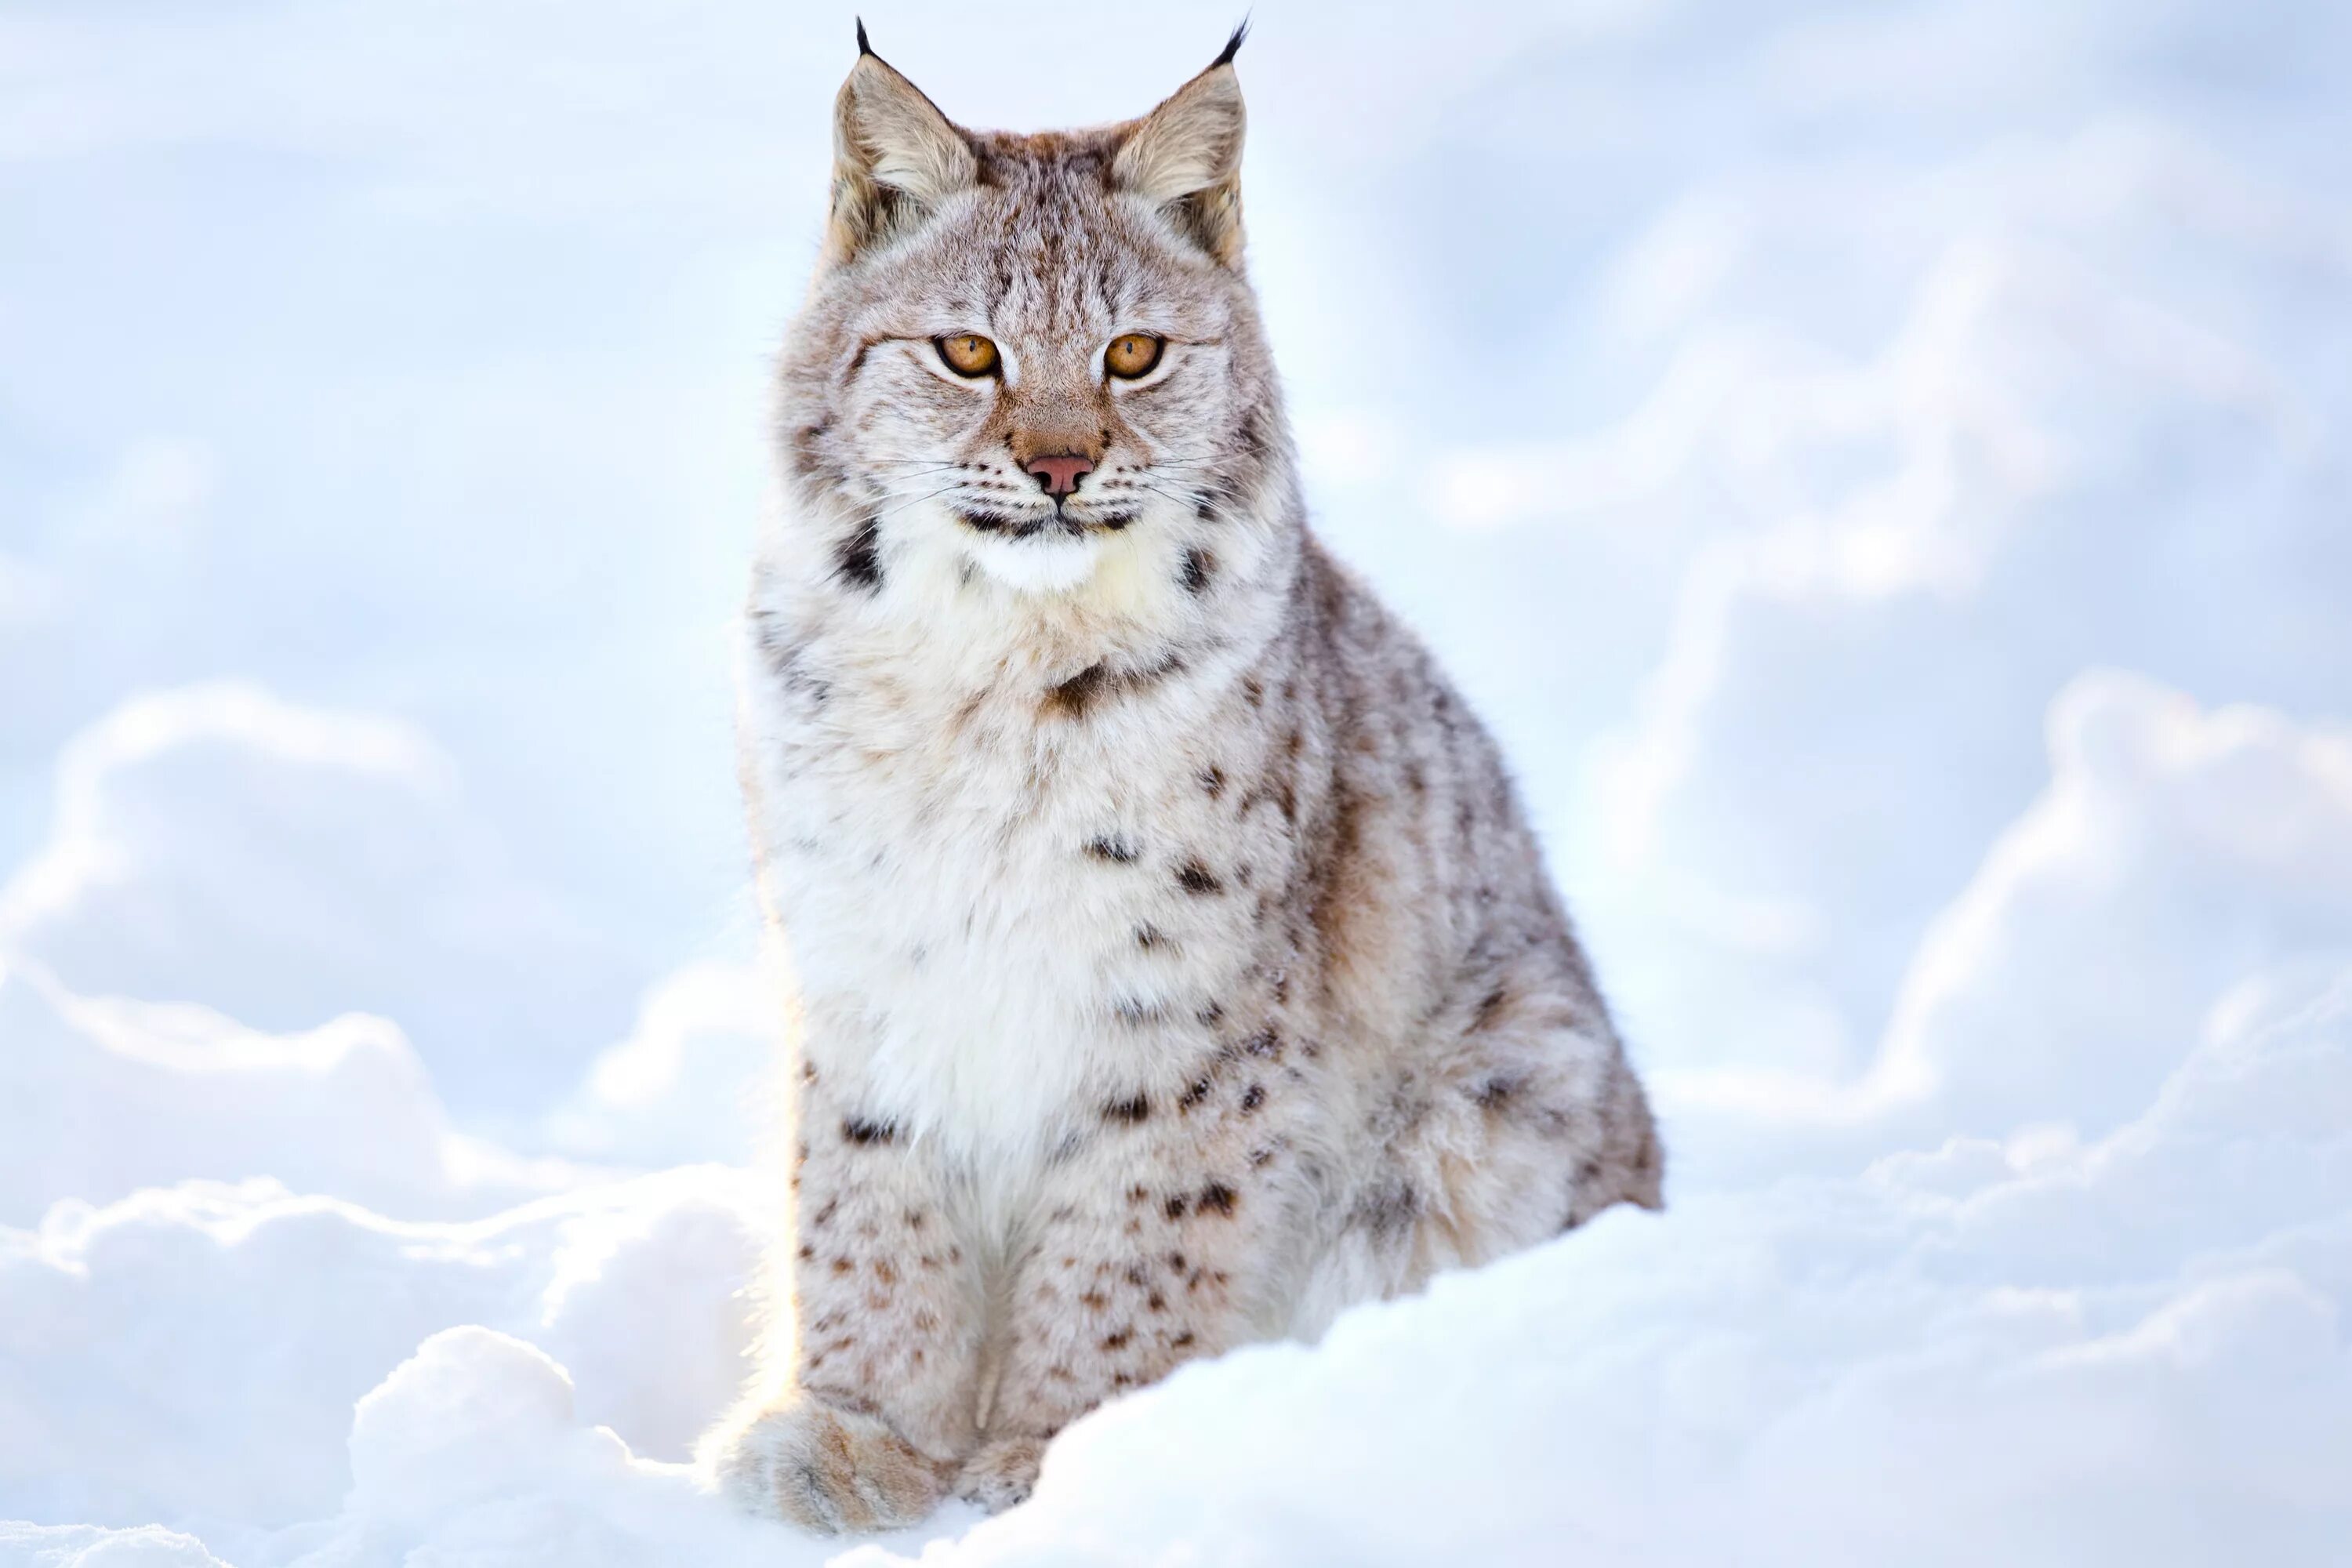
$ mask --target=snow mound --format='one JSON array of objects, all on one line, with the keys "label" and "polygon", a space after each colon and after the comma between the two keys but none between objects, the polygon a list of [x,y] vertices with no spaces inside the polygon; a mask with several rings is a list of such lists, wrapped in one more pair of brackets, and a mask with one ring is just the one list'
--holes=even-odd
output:
[{"label": "snow mound", "polygon": [[771,982],[757,965],[706,961],[687,965],[660,980],[646,995],[630,1035],[594,1058],[581,1087],[548,1115],[539,1131],[549,1146],[579,1158],[647,1165],[710,1160],[747,1163],[754,1158],[772,1111],[767,1079],[777,1057],[777,1030],[788,1014]]},{"label": "snow mound", "polygon": [[2352,959],[2352,731],[2244,706],[2209,710],[2139,675],[2094,670],[2071,680],[2049,707],[2050,784],[1996,839],[1969,884],[1930,924],[1903,977],[1877,1060],[1853,1080],[1761,1068],[1660,1068],[1651,1075],[1668,1123],[1683,1190],[1794,1167],[1830,1171],[1957,1132],[2000,1138],[2031,1123],[2068,1137],[2099,1137],[2140,1110],[2195,1041],[2198,1021],[2256,969],[2296,965],[2321,974]]},{"label": "snow mound", "polygon": [[0,1568],[228,1568],[193,1537],[152,1526],[120,1531],[85,1525],[43,1527],[0,1521]]},{"label": "snow mound", "polygon": [[[491,1330],[470,1325],[437,1332],[358,1403],[349,1441],[354,1509],[385,1519],[427,1521],[541,1482],[551,1450],[575,1434],[572,1380],[544,1352]],[[615,1440],[597,1457],[617,1458],[625,1455]]]},{"label": "snow mound", "polygon": [[740,1386],[761,1203],[757,1184],[740,1173],[698,1166],[542,1199],[483,1221],[459,1223],[394,1222],[340,1200],[298,1195],[273,1183],[184,1184],[107,1205],[58,1204],[36,1231],[0,1230],[0,1408],[17,1414],[0,1423],[0,1512],[122,1526],[159,1521],[192,1529],[234,1557],[235,1537],[331,1515],[353,1483],[341,1445],[354,1403],[431,1334],[468,1323],[523,1337],[569,1363],[585,1418],[611,1426],[646,1453],[681,1458]]},{"label": "snow mound", "polygon": [[36,959],[77,994],[205,1004],[258,1028],[300,1031],[355,1010],[397,1019],[447,1092],[494,1105],[535,1106],[571,1083],[579,1043],[616,1034],[634,996],[633,969],[507,866],[494,838],[467,807],[449,761],[415,729],[383,718],[295,707],[247,685],[221,682],[130,700],[68,743],[58,764],[50,841],[0,889],[0,951]]},{"label": "snow mound", "polygon": [[85,998],[69,994],[37,964],[0,961],[0,1129],[11,1156],[0,1163],[0,1224],[33,1225],[51,1204],[68,1197],[105,1205],[143,1187],[194,1178],[274,1177],[298,1190],[332,1194],[384,1211],[430,1218],[478,1215],[579,1179],[579,1173],[550,1162],[526,1163],[455,1131],[405,1037],[387,1020],[351,1014],[303,1033],[278,1036],[247,1028],[202,1006]]}]

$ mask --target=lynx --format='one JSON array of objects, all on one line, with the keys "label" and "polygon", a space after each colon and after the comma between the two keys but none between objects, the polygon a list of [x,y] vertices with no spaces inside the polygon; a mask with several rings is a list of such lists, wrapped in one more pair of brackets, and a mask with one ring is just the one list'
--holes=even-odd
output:
[{"label": "lynx", "polygon": [[754,1510],[828,1531],[905,1525],[952,1493],[995,1510],[1026,1497],[1050,1438],[1106,1399],[1248,1341],[1318,1335],[1340,1310],[1555,1236],[1617,1201],[1658,1205],[1663,1159],[1650,1112],[1490,740],[1418,644],[1309,532],[1277,382],[1243,260],[1238,34],[1212,66],[1138,121],[1033,136],[961,130],[866,44],[861,50],[836,101],[831,207],[814,284],[781,358],[778,431],[785,501],[758,550],[743,639],[741,759],[762,902],[792,981],[790,1208],[778,1231],[761,1374],[704,1452],[721,1486]]}]

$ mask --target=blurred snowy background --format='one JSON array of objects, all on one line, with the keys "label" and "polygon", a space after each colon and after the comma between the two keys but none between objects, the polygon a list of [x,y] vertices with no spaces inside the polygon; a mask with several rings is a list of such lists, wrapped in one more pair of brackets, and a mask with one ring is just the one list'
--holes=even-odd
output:
[{"label": "blurred snowy background", "polygon": [[[928,1563],[2202,1563],[2352,1561],[2352,9],[2328,3],[1454,4],[1263,5],[1244,57],[1252,250],[1327,536],[1422,627],[1504,739],[1669,1129],[1671,1212],[1612,1215],[1556,1245],[1344,1321],[1322,1348],[1249,1351],[1111,1406],[1058,1444],[1035,1501],[991,1525],[945,1515]],[[727,633],[763,489],[763,366],[806,279],[850,16],[804,5],[14,0],[0,4],[0,1520],[8,1568],[818,1563],[840,1550],[725,1517],[677,1464],[734,1384],[761,1190],[750,1172],[763,1011],[730,756]],[[1071,124],[1139,112],[1214,54],[1230,8],[871,4],[877,46],[970,124]]]}]

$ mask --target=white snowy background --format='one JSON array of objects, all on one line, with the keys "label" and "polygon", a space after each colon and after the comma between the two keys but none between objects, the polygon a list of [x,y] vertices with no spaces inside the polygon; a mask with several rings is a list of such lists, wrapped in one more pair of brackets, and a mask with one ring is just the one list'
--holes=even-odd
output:
[{"label": "white snowy background", "polygon": [[[1262,5],[1245,53],[1253,254],[1327,536],[1420,626],[1503,737],[1668,1128],[1671,1202],[1344,1320],[1321,1346],[1252,1349],[1108,1406],[1056,1443],[1033,1503],[881,1543],[818,1543],[718,1508],[683,1462],[736,1384],[764,1188],[754,1166],[764,1010],[730,759],[727,635],[764,481],[762,371],[810,264],[848,13],[793,3],[8,0],[0,9],[0,1520],[6,1568],[569,1568],[850,1564],[2332,1563],[2352,1554],[2352,7],[2168,1]],[[971,123],[1087,122],[1139,111],[1215,52],[1232,9],[868,3],[877,45]]]}]

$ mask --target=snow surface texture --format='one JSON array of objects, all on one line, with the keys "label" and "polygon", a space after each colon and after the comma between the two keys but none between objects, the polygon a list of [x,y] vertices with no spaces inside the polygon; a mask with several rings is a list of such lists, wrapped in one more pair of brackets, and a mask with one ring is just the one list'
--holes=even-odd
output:
[{"label": "snow surface texture", "polygon": [[[1609,1215],[1561,1242],[1342,1320],[1321,1345],[1253,1348],[1111,1405],[1057,1441],[1030,1504],[872,1543],[817,1542],[727,1513],[686,1463],[739,1380],[766,1185],[751,1166],[772,997],[754,963],[727,742],[724,636],[761,482],[758,360],[808,258],[841,40],[779,8],[572,6],[560,38],[533,6],[251,5],[209,14],[35,1],[0,16],[0,230],[41,240],[0,249],[0,1568],[566,1568],[804,1563],[2340,1563],[2352,1558],[2352,16],[2335,6],[2081,4],[1291,9],[1249,45],[1253,251],[1328,532],[1423,626],[1505,738],[1667,1122],[1671,1209]],[[889,56],[977,122],[1093,122],[1134,110],[1132,71],[991,74],[1009,36],[1046,31],[1178,79],[1232,18],[911,6],[867,20]]]}]

